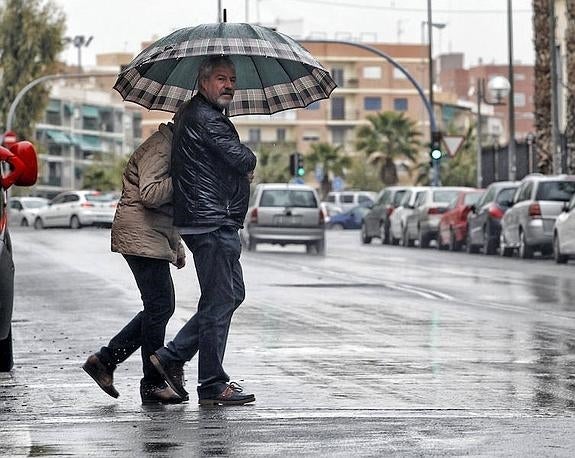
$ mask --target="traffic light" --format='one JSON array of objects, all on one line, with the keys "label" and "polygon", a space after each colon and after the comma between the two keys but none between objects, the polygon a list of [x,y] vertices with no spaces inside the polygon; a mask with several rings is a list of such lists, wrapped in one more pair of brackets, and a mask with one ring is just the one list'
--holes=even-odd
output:
[{"label": "traffic light", "polygon": [[440,131],[432,131],[432,136],[430,148],[430,157],[433,162],[438,161],[442,158],[443,154],[441,147],[441,141],[442,135]]},{"label": "traffic light", "polygon": [[295,152],[290,155],[290,174],[295,177],[302,177],[305,175],[304,160],[302,153]]}]

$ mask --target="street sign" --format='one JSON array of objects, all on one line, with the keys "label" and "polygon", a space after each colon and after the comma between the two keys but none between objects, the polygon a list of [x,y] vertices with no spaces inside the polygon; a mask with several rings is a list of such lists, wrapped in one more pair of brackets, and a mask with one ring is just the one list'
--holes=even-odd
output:
[{"label": "street sign", "polygon": [[442,138],[444,144],[446,148],[447,152],[450,157],[454,157],[463,144],[465,140],[465,136],[450,136],[444,135]]},{"label": "street sign", "polygon": [[337,176],[335,176],[332,181],[332,187],[333,191],[341,191],[344,189],[345,185],[344,181],[341,177]]},{"label": "street sign", "polygon": [[17,136],[15,132],[11,131],[7,131],[4,135],[2,140],[2,144],[8,149],[17,142]]}]

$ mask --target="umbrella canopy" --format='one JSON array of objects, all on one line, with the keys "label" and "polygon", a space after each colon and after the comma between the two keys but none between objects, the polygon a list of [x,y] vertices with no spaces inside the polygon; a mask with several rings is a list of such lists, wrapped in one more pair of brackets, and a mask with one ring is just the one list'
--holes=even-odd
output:
[{"label": "umbrella canopy", "polygon": [[234,98],[228,109],[229,116],[248,114],[270,114],[289,109],[305,107],[318,100],[328,98],[336,86],[330,75],[312,55],[293,39],[283,34],[261,26],[237,23],[218,23],[201,25],[176,31],[152,44],[138,55],[119,75],[114,87],[122,96],[124,100],[134,102],[149,109],[176,112],[181,103],[191,98],[197,91],[197,76],[200,63],[209,55],[225,55],[230,57],[236,66],[237,83]]}]

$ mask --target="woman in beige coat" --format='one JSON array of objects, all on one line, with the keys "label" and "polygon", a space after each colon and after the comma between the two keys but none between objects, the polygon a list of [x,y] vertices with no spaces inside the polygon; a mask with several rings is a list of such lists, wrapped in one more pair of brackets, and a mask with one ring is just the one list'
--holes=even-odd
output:
[{"label": "woman in beige coat", "polygon": [[172,124],[161,124],[158,129],[131,155],[123,175],[123,191],[117,207],[111,234],[112,251],[122,253],[132,271],[141,294],[143,309],[105,346],[88,358],[83,368],[107,394],[113,397],[120,396],[113,384],[113,373],[117,365],[125,360],[140,347],[144,374],[140,386],[140,392],[143,403],[178,403],[184,401],[166,383],[151,363],[149,357],[157,349],[163,346],[166,326],[175,309],[174,289],[170,271],[170,262],[180,268],[185,264],[185,253],[179,235],[172,222],[172,180],[170,176],[172,131]]}]

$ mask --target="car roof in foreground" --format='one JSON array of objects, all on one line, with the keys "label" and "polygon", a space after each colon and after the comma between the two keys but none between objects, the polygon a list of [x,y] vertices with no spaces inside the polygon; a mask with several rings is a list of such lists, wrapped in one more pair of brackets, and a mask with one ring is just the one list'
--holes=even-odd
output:
[{"label": "car roof in foreground", "polygon": [[263,183],[258,185],[258,187],[266,189],[276,189],[280,190],[287,189],[296,189],[309,190],[313,190],[312,186],[302,184],[280,183]]}]

